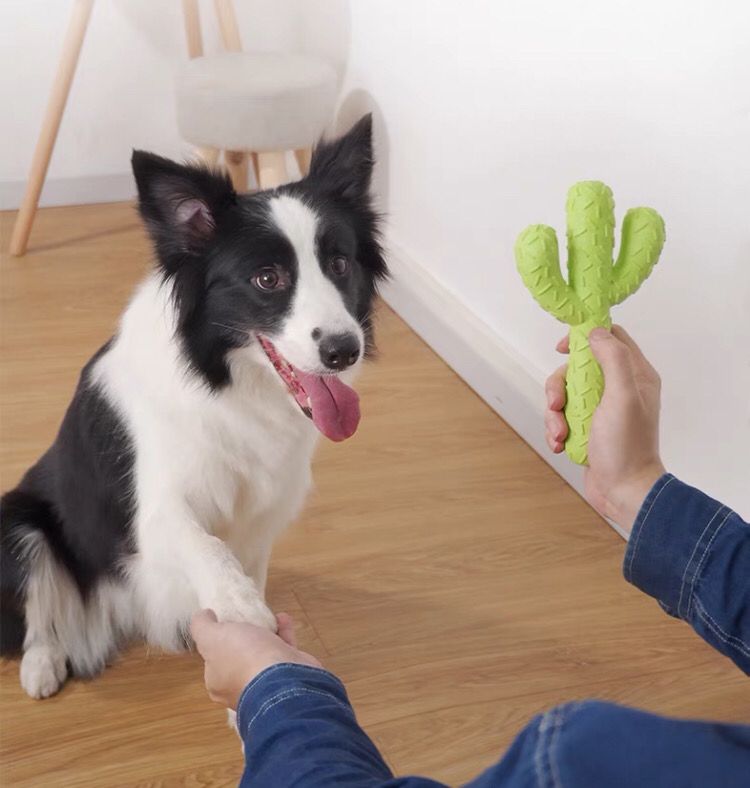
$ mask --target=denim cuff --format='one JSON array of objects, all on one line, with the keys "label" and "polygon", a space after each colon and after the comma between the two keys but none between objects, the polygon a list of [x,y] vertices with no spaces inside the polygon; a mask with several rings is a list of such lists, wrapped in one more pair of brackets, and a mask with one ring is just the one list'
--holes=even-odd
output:
[{"label": "denim cuff", "polygon": [[321,668],[293,663],[280,663],[268,667],[249,682],[240,696],[237,707],[237,721],[241,736],[245,737],[255,722],[280,703],[304,696],[307,701],[322,697],[329,701],[333,701],[349,710],[351,706],[343,684],[336,676]]},{"label": "denim cuff", "polygon": [[698,490],[683,483],[670,474],[664,474],[654,485],[644,501],[634,524],[625,554],[623,569],[625,579],[649,595],[657,599],[666,612],[684,619],[690,616],[694,591],[712,546],[714,537],[725,513],[729,511],[726,507]]}]

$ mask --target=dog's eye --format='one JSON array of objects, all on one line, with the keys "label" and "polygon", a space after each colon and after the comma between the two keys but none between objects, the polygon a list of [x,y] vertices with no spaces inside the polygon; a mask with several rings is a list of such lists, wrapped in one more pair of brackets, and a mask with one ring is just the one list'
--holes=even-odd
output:
[{"label": "dog's eye", "polygon": [[254,286],[263,291],[271,291],[285,288],[287,283],[286,279],[280,271],[274,268],[264,268],[257,274],[251,280]]},{"label": "dog's eye", "polygon": [[337,255],[330,259],[329,267],[332,273],[337,276],[343,276],[349,271],[349,261],[344,255]]}]

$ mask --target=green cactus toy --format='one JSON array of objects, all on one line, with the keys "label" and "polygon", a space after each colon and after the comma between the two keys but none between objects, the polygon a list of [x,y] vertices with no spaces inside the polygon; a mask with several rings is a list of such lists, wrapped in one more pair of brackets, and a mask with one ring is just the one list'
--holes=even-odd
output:
[{"label": "green cactus toy", "polygon": [[575,463],[586,464],[590,422],[603,390],[602,373],[589,348],[588,334],[596,326],[611,327],[610,308],[634,293],[649,275],[658,260],[665,238],[664,221],[654,209],[642,207],[628,210],[623,221],[619,254],[613,265],[614,229],[614,202],[611,190],[603,182],[585,181],[576,184],[569,190],[567,200],[568,282],[563,279],[560,268],[557,238],[554,229],[544,225],[530,225],[519,235],[515,247],[517,266],[524,283],[538,303],[557,319],[570,325],[570,355],[566,381],[567,403],[564,409],[570,432],[565,446],[568,455]]}]

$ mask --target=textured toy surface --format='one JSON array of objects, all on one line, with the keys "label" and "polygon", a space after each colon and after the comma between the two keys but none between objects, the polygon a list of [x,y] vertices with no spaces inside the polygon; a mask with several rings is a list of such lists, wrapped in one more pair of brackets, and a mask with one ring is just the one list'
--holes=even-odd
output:
[{"label": "textured toy surface", "polygon": [[617,261],[613,262],[614,234],[614,202],[611,190],[604,183],[584,180],[569,189],[566,206],[567,218],[568,282],[563,279],[560,268],[557,238],[554,229],[544,225],[530,225],[519,235],[515,247],[517,266],[524,283],[538,303],[557,319],[570,325],[570,353],[566,383],[567,401],[565,412],[569,427],[569,435],[565,446],[568,457],[580,464],[586,463],[590,422],[603,390],[602,373],[589,348],[588,334],[596,326],[611,327],[610,307],[619,303],[638,289],[658,260],[665,238],[664,221],[654,209],[644,207],[631,209],[626,213],[622,226],[620,248]]}]

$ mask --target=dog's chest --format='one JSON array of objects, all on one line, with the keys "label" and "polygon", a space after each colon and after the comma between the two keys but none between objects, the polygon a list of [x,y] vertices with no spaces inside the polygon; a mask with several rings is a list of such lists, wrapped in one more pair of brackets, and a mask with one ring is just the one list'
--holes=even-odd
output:
[{"label": "dog's chest", "polygon": [[290,420],[288,408],[276,413],[272,403],[266,402],[264,407],[245,402],[237,403],[229,398],[205,409],[199,423],[183,437],[185,456],[192,458],[185,481],[191,506],[202,518],[207,529],[221,536],[237,527],[245,528],[254,522],[284,520],[293,517],[301,506],[310,484],[310,466],[316,435],[313,427],[293,412]]}]

